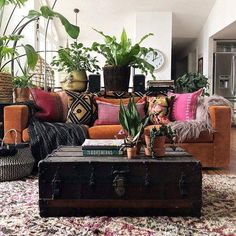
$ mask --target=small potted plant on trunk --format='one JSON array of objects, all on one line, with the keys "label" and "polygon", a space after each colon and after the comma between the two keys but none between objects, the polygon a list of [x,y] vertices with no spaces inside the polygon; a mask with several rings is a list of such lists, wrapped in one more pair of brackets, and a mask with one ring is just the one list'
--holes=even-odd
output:
[{"label": "small potted plant on trunk", "polygon": [[89,53],[89,49],[84,47],[82,43],[73,42],[68,48],[63,48],[61,47],[58,51],[58,56],[54,58],[51,64],[58,67],[58,71],[65,71],[70,75],[64,79],[66,80],[61,81],[62,87],[64,89],[82,92],[86,90],[88,81],[86,71],[92,72],[93,73],[99,70],[101,68],[97,65],[98,61],[96,57],[92,57]]},{"label": "small potted plant on trunk", "polygon": [[155,56],[157,56],[157,52],[151,48],[141,47],[140,44],[147,38],[152,35],[151,33],[146,35],[136,44],[132,45],[131,39],[128,38],[125,30],[123,30],[120,38],[120,42],[118,42],[115,36],[105,35],[103,32],[94,30],[104,37],[105,43],[101,44],[96,42],[94,42],[91,49],[104,56],[106,60],[106,64],[103,68],[105,91],[128,91],[129,86],[130,74],[130,67],[141,69],[144,74],[150,73],[154,79],[154,68],[145,58],[148,53],[152,52],[154,56],[153,60],[155,60]]},{"label": "small potted plant on trunk", "polygon": [[145,135],[145,143],[146,141],[145,154],[148,156],[157,157],[161,157],[165,155],[165,142],[167,137],[169,139],[172,144],[174,140],[174,133],[169,125],[162,125],[158,128],[155,126],[151,128],[150,132],[146,132]]},{"label": "small potted plant on trunk", "polygon": [[137,146],[140,138],[143,132],[144,128],[147,124],[149,120],[149,117],[148,117],[142,121],[135,102],[133,97],[131,97],[128,104],[127,108],[126,109],[124,105],[122,101],[122,99],[120,104],[119,119],[120,123],[127,135],[124,140],[123,148],[126,148],[127,152],[128,159],[131,159],[135,157],[137,153]]}]

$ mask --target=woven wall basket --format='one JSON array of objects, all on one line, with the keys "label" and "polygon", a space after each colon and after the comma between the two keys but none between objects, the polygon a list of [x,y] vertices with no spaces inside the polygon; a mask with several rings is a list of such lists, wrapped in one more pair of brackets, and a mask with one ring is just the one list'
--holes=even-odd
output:
[{"label": "woven wall basket", "polygon": [[11,103],[13,100],[13,87],[11,74],[5,73],[0,72],[0,102],[4,102],[9,103],[7,102]]}]

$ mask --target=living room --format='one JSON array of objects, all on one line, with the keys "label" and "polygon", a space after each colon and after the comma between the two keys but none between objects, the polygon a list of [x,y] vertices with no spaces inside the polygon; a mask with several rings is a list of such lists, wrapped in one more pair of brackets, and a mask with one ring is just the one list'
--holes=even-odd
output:
[{"label": "living room", "polygon": [[126,1],[104,0],[88,1],[28,0],[0,0],[0,134],[2,141],[0,152],[0,235],[236,235],[236,160],[235,61],[236,55],[235,0],[132,0]]}]

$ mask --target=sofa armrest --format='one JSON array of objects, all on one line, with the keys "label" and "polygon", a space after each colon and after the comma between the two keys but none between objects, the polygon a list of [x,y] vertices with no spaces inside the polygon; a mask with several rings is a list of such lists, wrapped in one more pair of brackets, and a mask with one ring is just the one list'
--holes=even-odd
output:
[{"label": "sofa armrest", "polygon": [[209,109],[210,118],[212,127],[213,128],[215,132],[214,133],[214,158],[215,166],[222,167],[224,167],[228,165],[230,161],[231,151],[231,108],[226,106],[210,106]]},{"label": "sofa armrest", "polygon": [[[27,106],[25,105],[10,105],[12,106],[8,106],[4,107],[4,133],[11,129],[16,129],[16,130],[18,134],[17,139],[17,143],[21,143],[22,141],[22,134],[23,130],[27,127],[28,123],[29,111]],[[5,142],[9,144],[14,142],[15,137],[13,133],[6,135]]]}]

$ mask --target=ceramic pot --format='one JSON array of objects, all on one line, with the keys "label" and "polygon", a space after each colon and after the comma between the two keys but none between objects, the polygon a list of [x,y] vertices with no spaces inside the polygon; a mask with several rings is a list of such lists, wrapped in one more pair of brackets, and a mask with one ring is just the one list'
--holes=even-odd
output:
[{"label": "ceramic pot", "polygon": [[63,90],[67,90],[74,91],[82,92],[86,91],[88,82],[86,71],[72,71],[69,76],[66,77],[65,80],[61,81],[61,85]]},{"label": "ceramic pot", "polygon": [[134,147],[127,147],[127,155],[128,159],[132,159],[136,157],[137,151],[137,147],[136,146]]},{"label": "ceramic pot", "polygon": [[111,65],[103,67],[104,84],[106,92],[111,91],[124,91],[128,92],[129,87],[130,75],[130,67],[126,66],[109,66]]},{"label": "ceramic pot", "polygon": [[15,101],[18,102],[25,102],[30,100],[30,91],[28,87],[24,88],[16,88],[14,89]]}]

